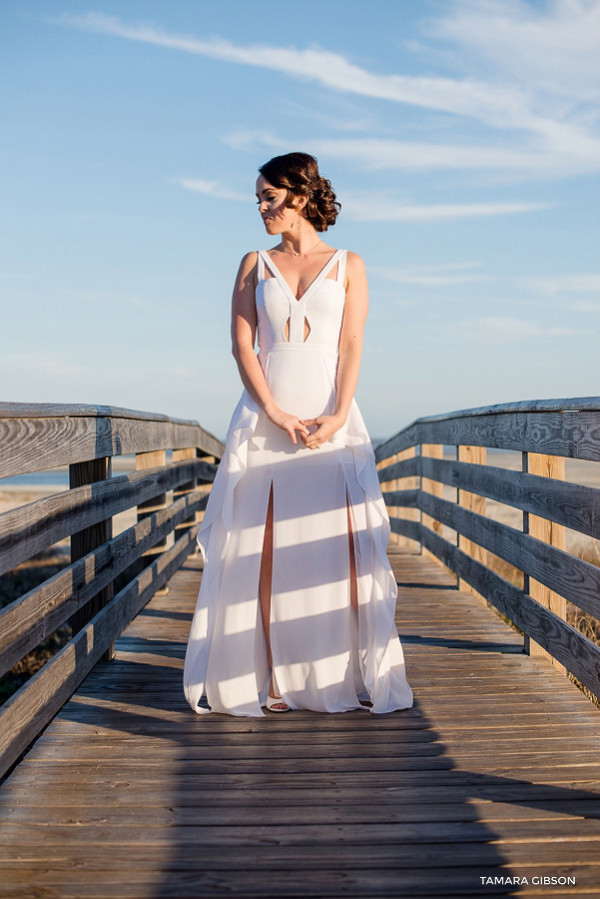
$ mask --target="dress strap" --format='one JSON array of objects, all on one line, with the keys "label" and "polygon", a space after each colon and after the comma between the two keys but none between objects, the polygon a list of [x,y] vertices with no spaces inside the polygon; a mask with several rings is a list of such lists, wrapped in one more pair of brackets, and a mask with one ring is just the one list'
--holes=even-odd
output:
[{"label": "dress strap", "polygon": [[340,253],[338,260],[338,267],[336,281],[343,285],[345,276],[346,266],[347,251],[343,249]]},{"label": "dress strap", "polygon": [[265,265],[263,255],[262,256],[263,251],[259,250],[257,252],[257,278],[258,282],[263,281],[265,277]]}]

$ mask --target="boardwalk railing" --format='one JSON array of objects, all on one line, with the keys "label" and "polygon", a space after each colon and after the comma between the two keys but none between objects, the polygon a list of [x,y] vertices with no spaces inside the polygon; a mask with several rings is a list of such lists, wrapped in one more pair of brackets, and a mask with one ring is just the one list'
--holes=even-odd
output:
[{"label": "boardwalk railing", "polygon": [[[61,540],[71,537],[71,564],[0,611],[0,677],[49,635],[69,619],[73,627],[73,638],[0,708],[0,775],[4,773],[65,703],[98,660],[111,657],[113,641],[195,548],[195,538],[209,489],[224,446],[195,422],[104,406],[31,405],[0,403],[0,478],[69,466],[70,489],[38,500],[0,515],[0,576]],[[137,523],[113,537],[112,517],[137,506]],[[135,453],[135,470],[112,478],[111,458]]]},{"label": "boardwalk railing", "polygon": [[[526,648],[533,654],[546,654],[569,671],[594,695],[600,698],[600,647],[566,622],[566,600],[595,619],[600,619],[600,568],[566,552],[565,528],[596,538],[600,537],[600,490],[564,481],[564,457],[600,462],[600,397],[577,399],[537,401],[486,407],[419,419],[377,447],[376,454],[380,479],[391,521],[392,532],[413,541],[458,575],[463,585],[482,595],[525,634]],[[485,498],[521,511],[522,527],[515,527],[490,517]],[[521,452],[521,472],[495,466],[492,453],[486,465],[486,448]],[[506,563],[521,573],[521,577],[506,579]],[[456,447],[455,458],[444,458],[444,446]]]}]

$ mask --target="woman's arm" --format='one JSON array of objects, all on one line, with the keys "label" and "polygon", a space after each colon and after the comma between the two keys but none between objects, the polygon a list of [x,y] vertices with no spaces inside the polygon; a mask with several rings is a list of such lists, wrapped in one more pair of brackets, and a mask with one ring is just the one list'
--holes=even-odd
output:
[{"label": "woman's arm", "polygon": [[304,442],[311,449],[317,448],[345,424],[356,386],[360,364],[362,348],[362,340],[368,305],[368,291],[364,263],[359,255],[348,252],[347,257],[347,284],[344,311],[339,341],[339,351],[336,380],[336,400],[333,414],[306,421],[305,425],[317,427]]},{"label": "woman's arm", "polygon": [[293,443],[297,443],[296,431],[304,439],[308,434],[308,428],[298,418],[279,409],[275,404],[254,349],[257,324],[255,300],[257,253],[252,252],[245,255],[241,262],[234,288],[232,300],[232,320],[231,327],[233,356],[236,360],[242,381],[246,389],[271,421],[289,435]]}]

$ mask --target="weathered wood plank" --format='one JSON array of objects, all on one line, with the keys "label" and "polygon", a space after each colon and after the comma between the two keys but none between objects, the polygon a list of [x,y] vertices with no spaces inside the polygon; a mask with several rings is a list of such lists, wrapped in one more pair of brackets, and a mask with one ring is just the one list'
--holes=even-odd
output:
[{"label": "weathered wood plank", "polygon": [[181,462],[147,471],[129,473],[38,500],[0,515],[0,575],[26,559],[70,535],[94,525],[158,494],[163,493],[195,477],[204,481],[213,481],[216,467],[198,460]]},{"label": "weathered wood plank", "polygon": [[162,449],[196,447],[206,454],[220,458],[224,448],[222,443],[195,422],[99,406],[93,407],[62,405],[35,405],[2,403],[0,407],[0,441],[3,451],[0,461],[0,478],[82,462],[97,458]]},{"label": "weathered wood plank", "polygon": [[[120,899],[155,897],[158,881],[161,899],[194,899],[227,895],[248,899],[319,897],[353,899],[375,897],[411,899],[415,896],[458,897],[493,895],[518,895],[505,885],[487,886],[482,894],[481,865],[431,868],[426,856],[421,862],[418,851],[410,868],[398,866],[350,870],[332,860],[330,867],[323,871],[311,865],[308,852],[304,864],[287,865],[275,875],[270,873],[269,867],[258,864],[251,870],[232,870],[224,859],[221,869],[205,869],[202,864],[206,853],[197,849],[196,862],[192,869],[179,872],[167,863],[166,870],[140,865],[134,881],[120,879],[121,871],[108,868],[102,878],[87,878],[72,871],[57,881],[61,899],[113,899],[117,891]],[[577,897],[597,897],[598,867],[594,862],[577,866]],[[509,867],[502,862],[502,853],[497,849],[494,869],[510,878],[509,885],[516,876],[540,876],[545,869],[534,862]],[[6,899],[31,899],[39,895],[37,885],[25,893],[26,885],[14,879],[5,892]],[[564,878],[572,877],[572,863],[553,866],[553,874]],[[535,896],[556,896],[556,886],[543,892],[536,886]],[[493,868],[490,859],[486,854],[486,870]],[[172,834],[174,840],[180,835],[178,830]],[[201,835],[194,834],[201,847]],[[519,887],[518,896],[525,895]],[[585,887],[592,892],[583,893]]]},{"label": "weathered wood plank", "polygon": [[450,460],[439,460],[423,458],[420,462],[421,471],[426,476],[438,480],[447,485],[470,491],[556,522],[590,536],[600,537],[600,490],[575,484],[553,480],[535,475],[501,469],[490,465],[469,464]]},{"label": "weathered wood plank", "polygon": [[[566,532],[563,526],[545,518],[525,512],[523,516],[523,532],[538,540],[562,551],[566,551]],[[532,453],[522,453],[523,471],[548,478],[551,484],[554,480],[564,480],[565,472],[565,463],[563,458]],[[526,574],[524,578],[523,589],[531,595],[535,600],[566,621],[566,600],[564,596],[551,590],[548,586]],[[550,658],[554,665],[564,670],[550,654],[526,636],[524,649],[531,655]],[[597,606],[600,610],[600,601]]]},{"label": "weathered wood plank", "polygon": [[[457,502],[458,506],[481,515],[485,516],[486,504],[486,499],[478,493],[459,488]],[[468,465],[480,465],[485,466],[486,456],[486,447],[459,445],[457,449],[458,462]],[[488,554],[478,543],[465,537],[462,533],[458,533],[458,546],[460,550],[484,565],[488,565]],[[458,589],[472,591],[471,587],[465,582],[459,581]]]},{"label": "weathered wood plank", "polygon": [[412,521],[407,519],[392,517],[394,518],[390,518],[390,529],[395,533],[419,542],[422,531],[422,524],[418,521]]},{"label": "weathered wood plank", "polygon": [[600,461],[600,417],[598,410],[530,411],[509,410],[495,412],[491,406],[490,411],[481,413],[476,410],[445,416],[419,419],[407,428],[377,447],[376,460],[382,460],[401,450],[420,443],[432,444],[465,445],[540,453],[594,461]]},{"label": "weathered wood plank", "polygon": [[400,508],[418,508],[418,504],[420,491],[416,488],[411,489],[388,491],[382,493],[386,506],[390,506]]},{"label": "weathered wood plank", "polygon": [[418,424],[414,423],[401,431],[397,434],[378,445],[374,450],[376,461],[384,460],[405,450],[420,443]]},{"label": "weathered wood plank", "polygon": [[414,455],[413,457],[400,460],[384,468],[378,469],[378,476],[380,483],[384,484],[390,481],[421,476],[422,468],[420,457]]},{"label": "weathered wood plank", "polygon": [[[71,560],[74,564],[113,538],[112,518],[108,517],[81,530],[71,534]],[[114,585],[112,579],[101,585],[97,584],[97,588],[85,602],[77,604],[77,608],[71,619],[73,635],[80,631],[114,596]],[[106,457],[70,465],[69,482],[72,490],[82,486],[99,482],[111,477],[111,459]],[[101,660],[108,661],[112,658],[112,646],[108,646]]]}]

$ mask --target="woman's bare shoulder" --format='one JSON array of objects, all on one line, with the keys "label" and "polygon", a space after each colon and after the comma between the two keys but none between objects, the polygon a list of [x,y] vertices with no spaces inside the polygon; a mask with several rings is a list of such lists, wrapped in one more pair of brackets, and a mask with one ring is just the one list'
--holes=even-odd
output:
[{"label": "woman's bare shoulder", "polygon": [[242,258],[240,264],[240,271],[249,272],[256,266],[258,258],[258,251],[250,251],[245,254]]},{"label": "woman's bare shoulder", "polygon": [[358,254],[351,251],[347,251],[346,256],[346,267],[348,276],[351,277],[364,276],[365,272],[365,266],[362,257]]},{"label": "woman's bare shoulder", "polygon": [[364,262],[361,256],[353,251],[347,250],[346,253],[347,266],[354,268],[364,268]]}]

